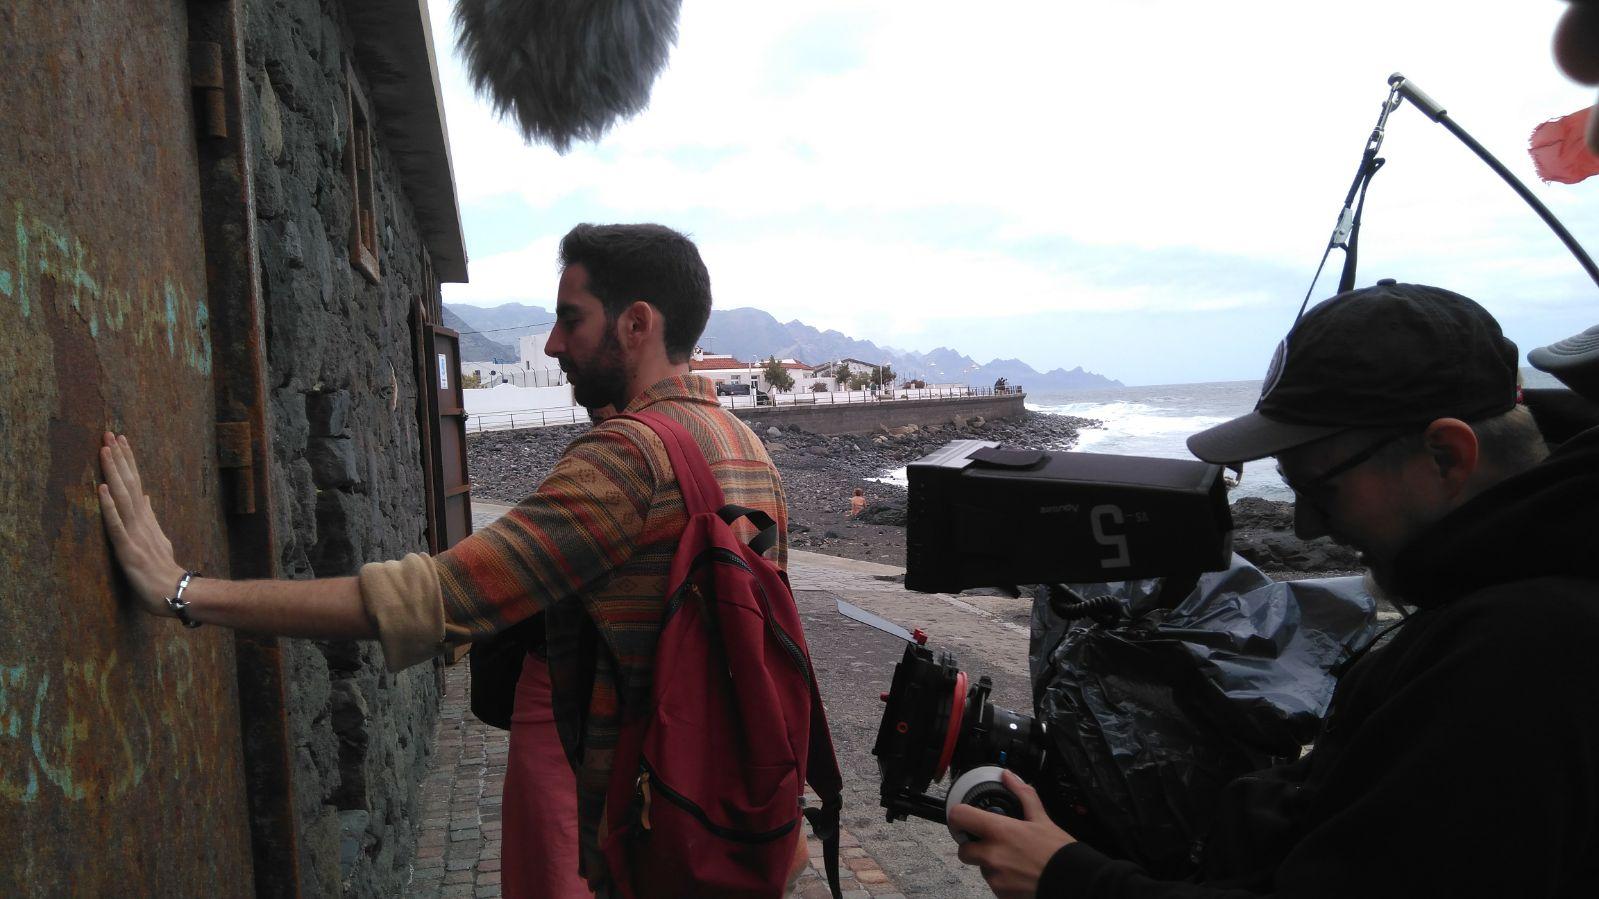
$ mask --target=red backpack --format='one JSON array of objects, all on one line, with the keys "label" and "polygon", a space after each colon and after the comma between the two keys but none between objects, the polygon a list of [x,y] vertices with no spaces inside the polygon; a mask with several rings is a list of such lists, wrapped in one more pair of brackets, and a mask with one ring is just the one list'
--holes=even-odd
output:
[{"label": "red backpack", "polygon": [[[690,517],[670,569],[666,609],[656,648],[651,706],[641,712],[633,709],[622,725],[607,796],[603,848],[613,880],[628,899],[676,896],[781,897],[794,859],[807,779],[823,804],[802,810],[822,844],[833,896],[840,896],[837,867],[841,777],[797,609],[785,575],[761,555],[777,541],[777,524],[763,511],[728,505],[699,447],[683,427],[658,413],[622,415],[647,425],[664,441]],[[736,537],[730,524],[747,517],[761,531],[747,546]]]}]

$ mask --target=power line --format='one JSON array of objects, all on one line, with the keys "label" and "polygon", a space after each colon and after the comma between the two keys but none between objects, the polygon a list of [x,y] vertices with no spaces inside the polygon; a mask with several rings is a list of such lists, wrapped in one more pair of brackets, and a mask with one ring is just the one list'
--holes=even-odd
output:
[{"label": "power line", "polygon": [[545,322],[533,323],[522,325],[475,331],[462,331],[457,333],[462,336],[473,334],[484,334],[510,330],[517,330],[525,328],[542,327],[540,326],[555,324],[555,320],[551,320]]}]

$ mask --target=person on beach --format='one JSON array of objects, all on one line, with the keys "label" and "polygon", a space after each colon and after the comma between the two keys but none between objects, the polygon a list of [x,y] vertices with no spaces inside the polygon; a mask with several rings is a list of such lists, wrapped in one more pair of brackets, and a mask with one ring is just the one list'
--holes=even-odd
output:
[{"label": "person on beach", "polygon": [[[582,873],[601,896],[613,892],[597,837],[619,725],[627,710],[648,707],[654,671],[652,665],[670,564],[688,516],[664,443],[644,423],[612,417],[576,439],[540,486],[505,516],[435,557],[419,554],[364,566],[358,576],[312,580],[236,582],[199,576],[179,564],[143,490],[133,449],[125,438],[107,434],[101,454],[105,483],[98,489],[108,536],[143,610],[155,615],[291,637],[378,640],[391,671],[428,660],[450,644],[482,638],[542,612],[547,630],[548,663],[524,668],[548,676],[550,708],[543,710],[575,772],[575,801],[541,804],[551,833],[577,834]],[[698,250],[686,236],[658,225],[584,225],[572,229],[561,242],[555,325],[546,348],[568,376],[578,403],[589,409],[649,410],[675,420],[694,435],[729,503],[762,510],[778,524],[778,539],[769,554],[780,568],[787,565],[787,515],[779,476],[758,437],[718,403],[712,382],[690,374],[689,358],[711,312],[710,282]],[[507,896],[566,896],[587,894],[561,865],[517,863],[505,866]],[[546,848],[506,814],[505,857],[538,859]],[[507,775],[507,807],[540,802],[540,784],[517,785],[519,763],[511,761]],[[531,778],[555,756],[546,752],[527,769]],[[746,540],[753,526],[738,523]]]},{"label": "person on beach", "polygon": [[1295,498],[1295,530],[1305,540],[1326,534],[1361,551],[1375,585],[1407,614],[1390,640],[1362,654],[1340,679],[1315,747],[1295,763],[1239,778],[1224,794],[1195,881],[1165,882],[1076,840],[1047,819],[1036,791],[1007,772],[1006,783],[1022,800],[1023,821],[960,805],[949,823],[980,838],[958,850],[1000,896],[1086,897],[1359,896],[1599,896],[1599,545],[1599,428],[1572,437],[1551,455],[1517,388],[1518,352],[1486,310],[1464,297],[1436,288],[1387,281],[1324,301],[1306,313],[1278,349],[1256,411],[1190,437],[1189,449],[1202,460],[1224,464],[1274,457]]},{"label": "person on beach", "polygon": [[850,501],[849,517],[854,518],[859,516],[866,506],[866,499],[862,488],[855,488]]}]

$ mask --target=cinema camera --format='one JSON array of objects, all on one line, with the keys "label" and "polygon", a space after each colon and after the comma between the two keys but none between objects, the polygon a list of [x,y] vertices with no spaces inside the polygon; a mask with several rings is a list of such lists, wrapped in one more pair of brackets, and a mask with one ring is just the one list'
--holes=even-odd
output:
[{"label": "cinema camera", "polygon": [[[908,467],[907,589],[952,594],[968,588],[1042,584],[1051,606],[1063,619],[1096,618],[1108,621],[1124,610],[1107,596],[1084,602],[1063,585],[1164,578],[1151,607],[1174,605],[1191,591],[1201,572],[1225,569],[1230,559],[1232,521],[1219,466],[1199,462],[1086,453],[1006,449],[988,441],[956,440]],[[944,824],[952,806],[964,802],[1019,817],[1020,803],[997,783],[1001,766],[1038,785],[1051,816],[1064,825],[1092,833],[1086,804],[1068,775],[1052,766],[1046,722],[992,704],[988,676],[972,681],[948,653],[933,653],[924,638],[877,618],[873,624],[907,639],[905,654],[896,667],[873,752],[880,762],[882,803],[890,821],[913,815]],[[928,787],[950,774],[956,781],[945,797],[929,795]]]}]

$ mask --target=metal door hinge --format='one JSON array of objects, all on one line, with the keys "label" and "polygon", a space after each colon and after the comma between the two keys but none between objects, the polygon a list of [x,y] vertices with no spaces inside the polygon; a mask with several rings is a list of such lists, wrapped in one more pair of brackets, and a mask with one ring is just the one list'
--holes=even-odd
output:
[{"label": "metal door hinge", "polygon": [[226,503],[229,514],[252,514],[256,511],[253,455],[252,446],[252,430],[248,421],[234,422],[219,422],[216,427],[219,465],[222,477]]},{"label": "metal door hinge", "polygon": [[194,96],[198,129],[201,135],[213,138],[228,138],[227,110],[222,46],[217,42],[192,41],[189,45],[190,78]]}]

